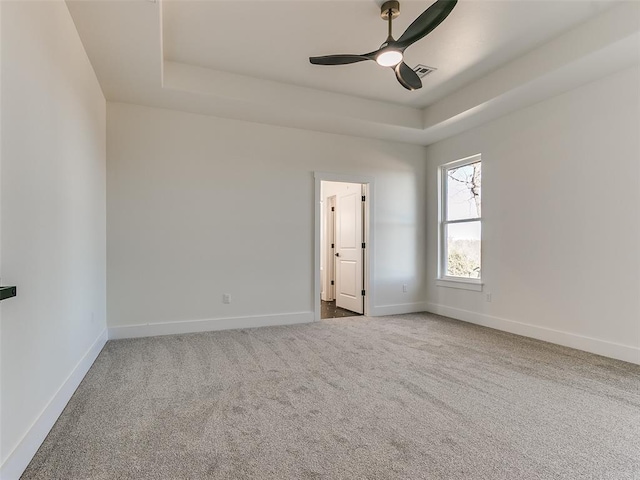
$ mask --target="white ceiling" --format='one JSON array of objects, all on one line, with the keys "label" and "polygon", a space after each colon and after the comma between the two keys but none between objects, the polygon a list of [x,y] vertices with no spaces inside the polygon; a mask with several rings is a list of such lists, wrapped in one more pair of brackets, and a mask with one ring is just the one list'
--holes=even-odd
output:
[{"label": "white ceiling", "polygon": [[[335,67],[314,66],[308,63],[308,56],[336,53],[360,53],[376,49],[386,36],[385,23],[380,19],[378,4],[371,0],[236,0],[232,1],[154,0],[66,0],[75,25],[107,99],[256,122],[425,145],[624,68],[640,64],[640,2],[571,0],[553,1],[504,0],[500,1],[460,0],[451,14],[437,29],[406,51],[407,61],[439,68],[423,80],[423,89],[409,93],[397,83],[394,73],[371,62]],[[396,37],[434,0],[401,2],[401,14],[395,23]]]},{"label": "white ceiling", "polygon": [[[461,0],[446,20],[434,31],[406,51],[406,61],[412,67],[419,63],[439,69],[424,79],[423,89],[411,93],[399,85],[391,69],[379,67],[374,61],[344,66],[313,66],[307,57],[337,53],[364,53],[377,49],[386,38],[387,25],[380,17],[380,7],[373,1],[164,1],[163,5],[164,59],[230,72],[334,92],[419,107],[426,106],[611,6],[612,1],[477,1]],[[433,1],[402,0],[400,16],[394,21],[394,37],[398,37]]]}]

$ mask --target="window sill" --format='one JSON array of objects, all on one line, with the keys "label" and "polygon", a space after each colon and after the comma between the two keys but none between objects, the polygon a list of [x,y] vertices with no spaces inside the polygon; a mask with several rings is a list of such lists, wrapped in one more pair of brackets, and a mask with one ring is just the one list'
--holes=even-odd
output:
[{"label": "window sill", "polygon": [[481,280],[471,279],[456,279],[448,278],[446,279],[436,279],[436,286],[441,287],[461,289],[481,292],[483,289],[483,284]]}]

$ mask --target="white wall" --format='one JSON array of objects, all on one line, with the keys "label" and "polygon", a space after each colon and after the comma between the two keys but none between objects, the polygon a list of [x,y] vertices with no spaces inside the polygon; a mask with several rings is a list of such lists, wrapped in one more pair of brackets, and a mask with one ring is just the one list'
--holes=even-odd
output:
[{"label": "white wall", "polygon": [[[108,324],[114,337],[312,320],[313,316],[314,244],[314,171],[369,175],[376,178],[376,272],[378,313],[401,309],[423,309],[425,297],[425,168],[423,147],[249,123],[110,102],[107,109],[108,273]],[[232,294],[232,304],[222,304],[222,293]],[[410,293],[402,294],[402,283],[414,286]],[[215,319],[210,322],[174,323]]]},{"label": "white wall", "polygon": [[18,296],[2,301],[0,330],[1,348],[0,477],[8,479],[17,478],[45,436],[106,339],[106,234],[105,101],[64,1],[13,2],[1,1],[2,104],[1,185],[1,255],[0,272],[3,284],[18,285]]},{"label": "white wall", "polygon": [[[618,73],[428,147],[428,300],[432,311],[518,333],[636,362],[640,361],[640,112],[640,76],[638,67]],[[481,152],[483,163],[483,273],[485,293],[492,292],[492,302],[487,304],[483,293],[439,287],[435,285],[437,241],[437,167],[442,164]]]}]

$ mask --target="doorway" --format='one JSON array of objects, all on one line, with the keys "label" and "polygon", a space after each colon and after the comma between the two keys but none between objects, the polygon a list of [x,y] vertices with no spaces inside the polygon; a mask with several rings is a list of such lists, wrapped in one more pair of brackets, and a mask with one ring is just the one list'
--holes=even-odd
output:
[{"label": "doorway", "polygon": [[320,180],[319,185],[319,236],[320,258],[319,266],[320,288],[318,292],[320,297],[320,315],[320,319],[356,316],[366,314],[367,308],[367,297],[366,286],[368,282],[369,267],[368,263],[369,257],[367,250],[369,209],[367,204],[368,184],[359,182]]}]

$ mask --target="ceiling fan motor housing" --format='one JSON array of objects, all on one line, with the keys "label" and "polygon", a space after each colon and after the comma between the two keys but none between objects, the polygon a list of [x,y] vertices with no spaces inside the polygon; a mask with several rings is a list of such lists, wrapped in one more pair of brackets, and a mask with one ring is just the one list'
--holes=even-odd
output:
[{"label": "ceiling fan motor housing", "polygon": [[399,16],[400,12],[400,8],[399,1],[395,0],[390,0],[383,3],[381,7],[381,18],[388,21],[390,13],[392,20]]}]

